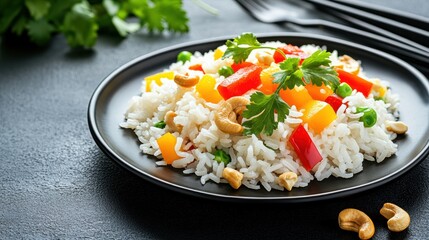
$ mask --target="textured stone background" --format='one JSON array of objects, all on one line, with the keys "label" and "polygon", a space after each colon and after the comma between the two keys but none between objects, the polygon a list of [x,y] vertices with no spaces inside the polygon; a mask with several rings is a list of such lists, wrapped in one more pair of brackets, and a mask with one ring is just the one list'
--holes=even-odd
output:
[{"label": "textured stone background", "polygon": [[[102,153],[91,137],[87,123],[87,108],[91,95],[101,80],[116,68],[134,58],[158,49],[179,43],[222,35],[235,35],[245,31],[256,32],[301,31],[334,34],[318,29],[302,29],[281,25],[271,25],[260,23],[251,18],[233,1],[210,1],[211,5],[220,10],[220,16],[213,16],[201,10],[190,1],[185,0],[185,6],[190,18],[190,30],[188,34],[157,37],[144,34],[139,34],[123,40],[103,35],[92,52],[74,52],[69,50],[63,37],[55,37],[50,46],[43,49],[31,49],[0,40],[0,239],[58,239],[81,238],[112,239],[180,239],[189,238],[212,239],[357,239],[355,234],[339,230],[336,219],[339,211],[346,207],[357,207],[372,216],[379,216],[378,209],[385,201],[400,202],[409,212],[412,218],[412,225],[408,231],[398,234],[389,233],[381,216],[373,218],[377,229],[375,239],[426,239],[429,214],[428,188],[429,162],[424,161],[403,176],[382,186],[358,195],[323,202],[287,205],[274,204],[227,203],[202,199],[177,193],[156,186],[120,167]],[[429,17],[429,3],[425,0],[373,0],[374,3],[395,8]]]}]

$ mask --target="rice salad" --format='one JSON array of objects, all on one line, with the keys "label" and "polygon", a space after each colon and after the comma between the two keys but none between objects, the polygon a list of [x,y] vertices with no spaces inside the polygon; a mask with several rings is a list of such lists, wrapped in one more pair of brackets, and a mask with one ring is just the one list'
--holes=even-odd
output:
[{"label": "rice salad", "polygon": [[124,115],[124,121],[119,124],[123,128],[133,130],[139,141],[141,152],[157,157],[156,165],[183,169],[183,174],[196,174],[203,185],[209,181],[221,184],[228,184],[235,189],[242,188],[289,191],[294,188],[305,187],[313,180],[321,181],[329,177],[350,178],[362,171],[364,160],[380,163],[396,153],[397,147],[393,140],[405,132],[397,129],[407,127],[399,119],[398,111],[399,97],[391,92],[388,82],[366,75],[360,62],[351,56],[341,55],[337,51],[327,52],[323,46],[310,45],[296,46],[281,42],[271,42],[259,43],[253,34],[246,33],[225,44],[205,53],[195,52],[181,52],[177,60],[162,72],[146,77],[142,83],[141,95],[132,97]]}]

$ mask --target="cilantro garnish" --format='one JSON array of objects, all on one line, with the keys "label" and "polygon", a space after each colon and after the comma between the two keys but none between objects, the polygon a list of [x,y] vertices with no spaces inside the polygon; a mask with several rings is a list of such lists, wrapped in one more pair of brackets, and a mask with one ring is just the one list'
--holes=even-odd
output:
[{"label": "cilantro garnish", "polygon": [[[300,58],[289,57],[278,65],[281,70],[273,75],[274,79],[273,82],[278,84],[276,91],[270,95],[266,95],[261,92],[253,93],[250,98],[250,103],[247,108],[243,113],[243,117],[249,119],[242,124],[245,128],[244,133],[246,135],[263,133],[269,135],[278,127],[278,123],[284,121],[289,112],[289,106],[280,98],[279,93],[281,89],[292,89],[296,86],[302,86],[310,83],[319,86],[323,84],[331,87],[334,91],[339,84],[339,79],[335,70],[329,66],[331,62],[329,59],[330,53],[324,50],[318,50],[303,61],[300,66]],[[274,49],[280,52],[284,55],[284,53],[274,48],[262,46],[257,39],[252,33],[245,33],[231,41],[231,40],[226,41],[227,50],[225,51],[224,58],[232,57],[235,62],[241,62],[246,60],[250,53],[254,50],[263,48]]]},{"label": "cilantro garnish", "polygon": [[150,32],[160,32],[164,31],[179,32],[186,32],[189,30],[187,14],[183,8],[182,0],[99,0],[95,1],[87,0],[15,0],[13,1],[0,1],[0,36],[10,33],[20,36],[29,36],[30,40],[38,45],[43,45],[47,44],[54,34],[62,34],[66,37],[68,44],[72,47],[80,47],[91,48],[96,42],[100,32],[110,33],[125,37],[139,30],[146,30]]}]

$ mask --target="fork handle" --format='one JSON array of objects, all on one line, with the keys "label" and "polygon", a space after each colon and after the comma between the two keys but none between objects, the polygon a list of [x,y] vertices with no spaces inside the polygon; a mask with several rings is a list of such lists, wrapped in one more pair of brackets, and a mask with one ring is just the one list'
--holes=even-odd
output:
[{"label": "fork handle", "polygon": [[394,40],[386,37],[341,24],[333,22],[322,20],[316,20],[312,21],[306,21],[306,24],[297,22],[298,24],[308,26],[320,26],[328,28],[332,30],[338,31],[342,33],[347,33],[359,38],[367,44],[383,50],[384,51],[392,53],[403,59],[408,61],[423,70],[428,72],[429,60],[429,53],[416,48]]}]

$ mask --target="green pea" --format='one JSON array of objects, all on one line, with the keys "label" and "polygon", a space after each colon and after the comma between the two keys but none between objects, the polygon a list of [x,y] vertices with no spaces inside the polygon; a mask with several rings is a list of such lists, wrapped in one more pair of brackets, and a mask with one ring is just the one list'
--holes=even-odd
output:
[{"label": "green pea", "polygon": [[219,75],[226,77],[227,77],[233,74],[234,72],[234,70],[229,66],[222,66],[218,71]]},{"label": "green pea", "polygon": [[220,149],[217,149],[214,153],[214,160],[218,162],[219,163],[223,162],[225,165],[225,166],[231,161],[231,157],[224,151]]},{"label": "green pea", "polygon": [[192,54],[191,52],[187,51],[183,51],[179,53],[177,57],[177,61],[180,61],[184,63],[187,61],[190,61]]},{"label": "green pea", "polygon": [[356,113],[362,113],[363,111],[363,116],[360,117],[359,121],[363,122],[365,128],[366,127],[371,127],[375,125],[377,121],[377,114],[375,110],[371,108],[365,107],[358,107],[356,111]]},{"label": "green pea", "polygon": [[343,82],[344,83],[342,83],[338,86],[336,90],[336,94],[341,97],[344,98],[351,95],[352,91],[352,89],[348,84]]},{"label": "green pea", "polygon": [[166,123],[162,120],[160,121],[155,123],[154,126],[154,127],[164,129],[166,125]]}]

